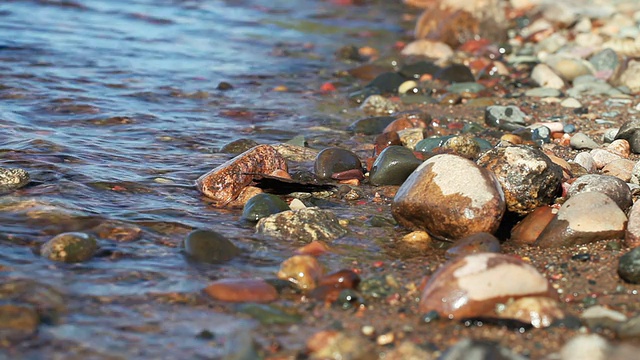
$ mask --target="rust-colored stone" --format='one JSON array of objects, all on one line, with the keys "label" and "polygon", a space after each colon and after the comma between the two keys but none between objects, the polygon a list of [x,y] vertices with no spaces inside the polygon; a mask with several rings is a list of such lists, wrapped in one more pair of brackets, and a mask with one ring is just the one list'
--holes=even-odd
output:
[{"label": "rust-colored stone", "polygon": [[214,299],[229,302],[257,302],[264,303],[273,301],[278,298],[278,294],[275,288],[261,279],[222,279],[214,282],[203,290],[207,295]]},{"label": "rust-colored stone", "polygon": [[245,152],[217,167],[196,180],[197,188],[206,196],[214,200],[213,206],[223,207],[233,200],[236,199],[243,189],[253,181],[253,174],[271,174],[278,170],[288,171],[287,164],[285,159],[270,145],[259,145]]},{"label": "rust-colored stone", "polygon": [[512,229],[510,241],[517,244],[524,245],[532,245],[538,237],[555,216],[556,211],[553,207],[545,205],[537,208],[529,214]]}]

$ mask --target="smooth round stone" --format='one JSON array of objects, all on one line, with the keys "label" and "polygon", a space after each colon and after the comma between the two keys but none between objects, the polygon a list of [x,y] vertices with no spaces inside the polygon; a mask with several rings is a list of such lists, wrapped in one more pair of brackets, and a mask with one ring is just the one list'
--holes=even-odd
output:
[{"label": "smooth round stone", "polygon": [[314,171],[318,179],[323,180],[331,179],[332,174],[357,169],[362,169],[362,165],[361,161],[357,155],[351,151],[335,147],[327,148],[323,150],[317,155],[314,166]]},{"label": "smooth round stone", "polygon": [[492,234],[482,232],[467,236],[455,241],[449,249],[445,253],[445,258],[450,259],[459,256],[482,252],[486,252],[499,253],[501,250],[501,246],[499,240]]},{"label": "smooth round stone", "polygon": [[263,280],[259,279],[223,279],[215,281],[204,289],[205,293],[213,299],[228,302],[251,302],[264,303],[274,301],[278,299],[277,289]]},{"label": "smooth round stone", "polygon": [[477,93],[485,89],[484,85],[474,82],[458,82],[460,83],[455,83],[448,86],[447,89],[450,93],[460,94],[469,93]]},{"label": "smooth round stone", "polygon": [[190,258],[196,261],[210,263],[222,263],[231,260],[242,252],[232,242],[217,232],[209,230],[198,229],[189,233],[184,240],[182,245],[185,252]]},{"label": "smooth round stone", "polygon": [[223,146],[220,150],[221,153],[236,154],[240,154],[254,147],[260,145],[256,141],[249,139],[237,139]]},{"label": "smooth round stone", "polygon": [[437,137],[433,137],[427,138],[422,140],[417,143],[414,150],[420,152],[427,153],[432,152],[435,148],[440,147],[448,140],[456,135],[448,135],[446,136]]},{"label": "smooth round stone", "polygon": [[79,232],[69,232],[60,234],[51,239],[44,244],[40,251],[42,256],[54,261],[70,263],[75,263],[87,261],[93,257],[98,248],[98,244],[95,238],[91,235]]},{"label": "smooth round stone", "polygon": [[441,154],[433,157],[421,164],[409,177],[398,190],[392,204],[392,212],[395,219],[402,225],[409,228],[425,230],[434,236],[452,239],[458,239],[471,234],[481,232],[493,233],[497,230],[505,210],[504,196],[496,179],[489,171],[478,166],[471,161],[457,155]]},{"label": "smooth round stone", "polygon": [[605,149],[624,158],[628,158],[631,154],[631,150],[630,145],[628,141],[623,139],[617,139],[607,145]]},{"label": "smooth round stone", "polygon": [[576,130],[576,126],[572,124],[565,124],[562,131],[565,133],[570,134],[575,132]]},{"label": "smooth round stone", "polygon": [[390,146],[385,149],[378,157],[374,163],[370,172],[369,179],[370,183],[377,186],[386,185],[401,185],[414,170],[422,163],[413,153],[410,149],[400,146]]},{"label": "smooth round stone", "polygon": [[435,78],[443,81],[447,81],[452,83],[456,83],[475,82],[475,78],[472,73],[470,69],[466,66],[461,64],[454,64],[442,69],[435,74],[434,75]]},{"label": "smooth round stone", "polygon": [[575,109],[577,108],[581,108],[582,106],[582,104],[577,99],[573,98],[570,97],[563,100],[562,100],[560,104],[562,107]]},{"label": "smooth round stone", "polygon": [[578,194],[588,192],[597,192],[605,194],[609,197],[625,212],[632,204],[632,198],[630,190],[626,182],[614,176],[593,174],[588,174],[577,178],[572,184],[568,192],[568,197],[572,197]]},{"label": "smooth round stone", "polygon": [[629,142],[630,148],[633,153],[640,153],[640,119],[633,119],[624,123],[620,128],[615,138],[616,139],[624,139]]},{"label": "smooth round stone", "polygon": [[401,130],[397,132],[402,145],[407,148],[413,150],[418,142],[424,139],[423,128],[412,128],[408,129]]},{"label": "smooth round stone", "polygon": [[324,274],[324,270],[315,257],[308,255],[296,255],[285,260],[281,265],[277,275],[279,279],[290,281],[297,287],[302,290],[311,290],[315,288],[318,282]]},{"label": "smooth round stone", "polygon": [[618,273],[619,275],[624,281],[635,284],[640,284],[640,247],[636,247],[631,250],[619,258]]},{"label": "smooth round stone", "polygon": [[582,149],[594,149],[599,147],[599,144],[598,144],[586,134],[579,132],[572,135],[570,141],[570,146],[575,149],[581,150]]},{"label": "smooth round stone", "polygon": [[535,209],[531,212],[522,220],[518,224],[512,228],[511,233],[510,242],[511,242],[521,245],[529,245],[533,244],[542,232],[548,225],[555,216],[557,212],[557,210],[550,206],[542,206]]},{"label": "smooth round stone", "polygon": [[398,94],[403,95],[408,93],[410,94],[419,92],[418,84],[417,82],[413,80],[409,80],[402,83],[398,88]]},{"label": "smooth round stone", "polygon": [[554,69],[557,74],[568,81],[572,81],[579,76],[592,74],[587,62],[581,59],[565,58],[566,59],[561,59],[553,64]]},{"label": "smooth round stone", "polygon": [[613,161],[605,166],[602,170],[602,174],[607,175],[613,176],[618,178],[625,182],[630,182],[633,170],[636,164],[634,161],[627,159],[619,159]]},{"label": "smooth round stone", "polygon": [[0,193],[12,191],[20,188],[26,185],[30,181],[30,177],[28,173],[24,170],[19,168],[4,168],[0,167]]},{"label": "smooth round stone", "polygon": [[620,65],[620,61],[615,51],[609,48],[605,48],[591,57],[589,61],[596,71],[596,74],[601,74],[602,78],[606,80],[616,73],[617,70]]},{"label": "smooth round stone", "polygon": [[351,124],[347,129],[355,133],[360,133],[366,135],[374,135],[382,133],[385,128],[392,122],[397,119],[392,116],[377,116],[373,117],[370,117],[358,120]]},{"label": "smooth round stone", "polygon": [[605,149],[599,148],[590,150],[590,154],[594,161],[597,169],[601,169],[608,164],[614,161],[622,158],[621,156]]},{"label": "smooth round stone", "polygon": [[544,88],[561,89],[564,87],[564,82],[561,77],[556,74],[548,65],[542,63],[535,66],[532,71],[531,75],[531,79],[536,82],[539,86]]},{"label": "smooth round stone", "polygon": [[495,174],[504,193],[508,210],[519,214],[524,215],[543,205],[551,204],[558,195],[562,178],[562,169],[540,150],[524,145],[512,145],[498,146],[486,152],[478,159],[477,163]]},{"label": "smooth round stone", "polygon": [[379,75],[366,86],[367,87],[377,88],[381,94],[396,94],[400,85],[404,83],[406,79],[402,76],[394,72],[387,72]]},{"label": "smooth round stone", "polygon": [[422,292],[419,307],[421,314],[436,310],[443,318],[456,319],[471,318],[491,314],[499,303],[503,303],[510,299],[516,300],[523,297],[534,296],[552,297],[557,296],[545,277],[541,274],[531,265],[514,256],[496,253],[477,253],[455,258],[444,265],[430,277]]},{"label": "smooth round stone", "polygon": [[398,104],[383,96],[379,95],[371,95],[364,100],[361,105],[360,108],[365,114],[370,115],[386,115],[395,113],[400,109]]},{"label": "smooth round stone", "polygon": [[620,77],[620,83],[625,86],[629,88],[634,94],[640,92],[640,61],[630,60],[626,68]]},{"label": "smooth round stone", "polygon": [[620,238],[624,237],[624,232],[627,221],[627,217],[617,204],[609,197],[603,193],[590,191],[579,193],[569,198],[562,206],[555,217],[540,235],[534,245],[544,248],[552,248],[567,247],[575,245],[581,245],[601,240]]},{"label": "smooth round stone", "polygon": [[561,94],[560,90],[551,88],[538,87],[540,88],[534,88],[530,89],[525,92],[525,96],[532,97],[539,97],[543,98],[550,97],[559,97]]},{"label": "smooth round stone", "polygon": [[586,152],[582,152],[577,154],[573,161],[574,163],[578,164],[584,168],[587,172],[592,173],[596,172],[598,170],[595,161],[593,157],[590,153]]},{"label": "smooth round stone", "polygon": [[487,125],[497,127],[503,130],[509,131],[525,126],[525,122],[526,114],[516,106],[496,106],[488,106],[485,111],[485,122]]},{"label": "smooth round stone", "polygon": [[636,201],[632,207],[628,214],[628,223],[625,231],[624,244],[631,248],[635,248],[640,246],[640,202]]},{"label": "smooth round stone", "polygon": [[559,360],[575,360],[579,359],[594,360],[605,360],[611,358],[603,354],[611,353],[611,347],[605,338],[596,334],[580,334],[568,341],[560,350],[560,355]]},{"label": "smooth round stone", "polygon": [[388,131],[390,132],[385,132],[377,136],[374,141],[374,149],[377,156],[385,149],[390,146],[394,145],[401,146],[402,144],[399,136],[397,131]]},{"label": "smooth round stone", "polygon": [[262,193],[256,195],[247,201],[243,209],[242,218],[243,218],[249,221],[256,222],[262,218],[284,211],[289,210],[289,205],[278,196],[266,193]]},{"label": "smooth round stone", "polygon": [[481,150],[480,146],[476,140],[471,136],[466,134],[464,135],[456,136],[449,139],[442,145],[443,148],[450,149],[454,151],[457,154],[468,159],[475,159],[480,154]]},{"label": "smooth round stone", "polygon": [[399,74],[400,74],[407,78],[419,79],[422,75],[427,74],[433,75],[442,69],[432,62],[428,61],[419,61],[411,64],[405,65],[399,70]]}]

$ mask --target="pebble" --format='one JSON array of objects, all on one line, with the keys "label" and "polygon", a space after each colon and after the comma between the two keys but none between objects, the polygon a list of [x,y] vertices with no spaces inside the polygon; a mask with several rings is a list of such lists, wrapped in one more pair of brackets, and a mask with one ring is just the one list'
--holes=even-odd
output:
[{"label": "pebble", "polygon": [[636,201],[632,207],[628,215],[629,217],[628,222],[625,233],[624,241],[625,245],[631,248],[635,248],[640,246],[640,202]]},{"label": "pebble", "polygon": [[260,145],[255,141],[250,139],[246,139],[238,139],[224,145],[220,150],[221,153],[236,154],[240,154],[254,147]]},{"label": "pebble", "polygon": [[387,360],[423,360],[432,358],[431,354],[417,345],[411,340],[405,340],[397,346],[386,353],[384,359]]},{"label": "pebble", "polygon": [[408,44],[402,49],[401,54],[405,56],[416,55],[435,59],[439,63],[444,62],[453,56],[454,52],[450,46],[440,41],[433,41],[425,39],[418,39]]},{"label": "pebble", "polygon": [[[619,325],[616,330],[616,334],[622,339],[636,339],[640,338],[640,316],[635,316]],[[627,359],[636,358],[635,353],[633,357],[627,357]],[[636,353],[637,355],[637,348]]]},{"label": "pebble", "polygon": [[448,140],[455,135],[448,135],[446,136],[436,137],[432,137],[424,139],[417,143],[414,150],[420,152],[424,153],[428,153],[432,152],[435,148],[440,147]]},{"label": "pebble", "polygon": [[[237,312],[246,314],[259,321],[263,325],[288,325],[300,323],[302,320],[302,316],[291,309],[285,309],[276,305],[252,303],[242,303],[235,307]],[[254,350],[246,357],[241,360],[248,360],[261,359],[261,356]],[[235,341],[230,343],[244,347],[248,346],[252,347],[253,341],[248,344],[235,344]],[[235,360],[237,357],[226,357],[223,359],[231,359]]]},{"label": "pebble", "polygon": [[449,66],[442,69],[434,74],[434,78],[437,79],[453,83],[462,83],[475,82],[475,78],[469,67],[462,64],[453,64]]},{"label": "pebble", "polygon": [[603,142],[608,143],[610,143],[614,141],[616,137],[618,132],[619,132],[619,128],[612,128],[605,130],[605,131],[602,138]]},{"label": "pebble", "polygon": [[402,144],[399,136],[397,131],[389,131],[378,135],[374,141],[374,150],[376,155],[379,155],[382,151],[388,147],[393,145],[397,145],[401,146]]},{"label": "pebble", "polygon": [[631,153],[631,149],[630,144],[627,140],[621,139],[617,139],[612,142],[606,146],[606,150],[618,155],[624,158],[628,158]]},{"label": "pebble", "polygon": [[518,224],[512,228],[511,233],[510,242],[521,245],[532,245],[554,217],[558,210],[550,206],[542,206],[535,209],[531,212],[522,220]]},{"label": "pebble", "polygon": [[412,151],[406,147],[398,146],[390,146],[385,149],[378,157],[374,163],[370,171],[369,178],[370,183],[376,186],[387,185],[401,185],[409,176],[422,162],[416,158]]},{"label": "pebble", "polygon": [[456,239],[478,232],[496,232],[505,209],[504,197],[499,184],[492,174],[469,160],[456,155],[442,154],[433,157],[423,163],[415,170],[398,190],[392,204],[392,212],[395,219],[402,225],[409,228],[425,230],[431,234],[440,237]]},{"label": "pebble", "polygon": [[619,260],[618,271],[619,276],[625,281],[634,284],[640,284],[640,247],[635,247],[625,254],[621,256]]},{"label": "pebble", "polygon": [[583,312],[580,317],[587,326],[591,329],[596,330],[599,328],[605,328],[614,329],[628,320],[626,315],[600,305],[596,305],[591,307],[590,307]]},{"label": "pebble", "polygon": [[469,134],[462,134],[464,135],[455,136],[450,138],[442,144],[442,148],[449,149],[453,150],[456,154],[468,159],[474,160],[478,157],[481,151],[480,146],[473,136]]},{"label": "pebble", "polygon": [[383,132],[389,132],[393,131],[398,132],[407,129],[420,128],[424,128],[427,126],[422,119],[411,118],[405,117],[400,117],[392,122],[386,127],[384,128]]},{"label": "pebble", "polygon": [[290,210],[289,205],[278,196],[272,194],[262,193],[256,195],[247,201],[242,212],[242,218],[252,222],[256,222],[263,218],[283,211]]},{"label": "pebble", "polygon": [[419,61],[404,65],[400,68],[399,73],[407,78],[416,79],[420,79],[424,74],[433,75],[442,69],[437,65],[430,61],[423,61]]},{"label": "pebble", "polygon": [[479,92],[485,89],[484,85],[474,82],[457,82],[459,83],[454,83],[450,85],[446,88],[450,93],[459,94],[474,94]]},{"label": "pebble", "polygon": [[602,168],[602,174],[607,175],[613,176],[618,178],[625,182],[630,182],[633,170],[636,164],[634,161],[627,159],[619,159],[613,161]]},{"label": "pebble", "polygon": [[543,231],[538,238],[534,245],[546,248],[554,248],[585,244],[600,240],[622,238],[627,220],[626,216],[617,204],[608,196],[599,192],[590,191],[576,194],[568,199],[562,206],[555,217]]},{"label": "pebble", "polygon": [[217,167],[196,180],[196,185],[199,191],[209,198],[213,200],[213,205],[219,207],[224,207],[239,196],[243,189],[253,181],[253,175],[247,175],[247,173],[267,174],[268,175],[278,170],[287,171],[287,163],[283,156],[278,153],[275,148],[269,145],[259,145],[241,154]]},{"label": "pebble", "polygon": [[347,234],[347,230],[340,225],[337,217],[332,211],[312,207],[295,210],[291,210],[285,211],[260,219],[256,227],[258,233],[265,235],[307,243],[314,241],[319,241],[330,242]]},{"label": "pebble", "polygon": [[397,133],[399,137],[401,144],[405,147],[411,150],[414,150],[417,143],[424,139],[423,128],[412,128],[410,129],[406,129],[398,131]]},{"label": "pebble", "polygon": [[57,235],[48,241],[41,247],[40,252],[42,256],[54,261],[70,263],[75,263],[87,261],[93,257],[98,248],[98,244],[95,238],[89,234],[78,232],[69,232]]},{"label": "pebble", "polygon": [[214,231],[208,230],[198,229],[189,233],[184,240],[182,245],[186,255],[191,259],[199,262],[214,263],[224,263],[234,258],[240,254],[241,250],[235,246],[232,242],[222,235]]},{"label": "pebble", "polygon": [[526,360],[527,358],[517,354],[510,350],[501,346],[496,343],[484,340],[478,340],[465,338],[459,341],[454,345],[448,348],[437,360],[487,360],[491,359],[510,360]]},{"label": "pebble", "polygon": [[302,162],[313,161],[317,155],[319,151],[305,146],[301,146],[287,143],[281,143],[273,145],[277,152],[283,156],[287,161]]},{"label": "pebble", "polygon": [[640,153],[640,119],[632,119],[622,124],[615,138],[616,139],[623,139],[628,141],[630,149],[633,153]]},{"label": "pebble", "polygon": [[547,280],[531,265],[513,256],[495,253],[478,253],[456,258],[448,262],[430,277],[422,292],[419,307],[421,314],[434,310],[442,316],[451,319],[460,319],[477,317],[492,313],[497,305],[511,299],[516,299],[529,296],[540,296],[553,297],[553,290]]},{"label": "pebble", "polygon": [[119,242],[132,242],[138,240],[142,237],[142,230],[139,226],[120,221],[106,220],[90,230],[100,238]]},{"label": "pebble", "polygon": [[572,135],[570,140],[570,144],[572,148],[580,150],[583,149],[587,149],[591,150],[599,147],[597,143],[587,135],[581,132],[579,132]]},{"label": "pebble", "polygon": [[570,198],[578,194],[588,192],[598,192],[606,195],[610,198],[625,212],[632,204],[632,199],[630,190],[626,182],[614,176],[593,174],[588,174],[578,178],[572,183],[567,195]]},{"label": "pebble", "polygon": [[551,97],[559,97],[561,94],[560,90],[551,88],[541,87],[537,87],[539,88],[533,88],[526,91],[525,92],[525,96],[532,97],[546,98]]},{"label": "pebble", "polygon": [[628,87],[632,92],[636,93],[640,92],[640,61],[634,60],[630,60],[626,68],[620,77],[620,83],[623,85]]},{"label": "pebble", "polygon": [[19,168],[4,168],[0,167],[0,193],[9,192],[20,188],[26,185],[30,181],[30,177],[27,171]]},{"label": "pebble", "polygon": [[274,301],[278,299],[278,294],[275,287],[260,279],[224,279],[215,281],[204,289],[205,293],[213,299],[228,302],[253,302],[264,303]]},{"label": "pebble", "polygon": [[579,100],[578,100],[574,98],[570,97],[561,101],[560,105],[562,106],[562,107],[575,109],[583,107],[582,106],[582,105]]},{"label": "pebble", "polygon": [[350,170],[362,170],[362,163],[358,156],[354,153],[352,151],[336,147],[323,149],[316,157],[314,165],[314,172],[317,178],[321,180],[326,180],[330,179],[334,173],[338,173]]},{"label": "pebble", "polygon": [[639,161],[637,162],[636,162],[632,170],[630,183],[638,185],[639,183],[640,185],[640,161]]},{"label": "pebble", "polygon": [[402,243],[407,246],[414,249],[422,251],[429,249],[432,242],[430,235],[426,232],[417,230],[410,233],[402,237]]},{"label": "pebble", "polygon": [[485,111],[485,122],[487,125],[497,127],[503,130],[510,131],[525,126],[525,120],[527,115],[517,106],[496,106],[488,106]]},{"label": "pebble", "polygon": [[361,336],[357,336],[352,333],[342,332],[335,330],[325,330],[316,333],[307,340],[306,346],[310,359],[365,359],[370,358],[370,355],[375,353],[373,346],[368,340]]},{"label": "pebble", "polygon": [[556,73],[561,77],[570,82],[576,78],[580,76],[587,75],[591,74],[590,64],[586,61],[581,59],[573,58],[564,58],[553,62],[552,66]]},{"label": "pebble", "polygon": [[531,79],[536,82],[539,86],[544,88],[561,89],[563,88],[565,84],[561,77],[556,74],[548,65],[542,63],[535,66],[532,71],[531,75]]},{"label": "pebble", "polygon": [[51,325],[56,325],[63,314],[67,312],[67,305],[68,301],[61,291],[50,285],[37,282],[33,280],[23,279],[16,279],[6,278],[0,284],[0,297],[3,301],[23,305],[28,305],[35,309],[41,322]]},{"label": "pebble", "polygon": [[398,93],[399,95],[410,94],[415,94],[419,92],[420,90],[418,87],[418,83],[413,80],[409,80],[404,82],[398,87]]},{"label": "pebble", "polygon": [[375,94],[369,96],[365,98],[360,107],[363,112],[368,115],[387,115],[395,113],[399,111],[399,105],[393,101],[381,95]]},{"label": "pebble", "polygon": [[617,71],[620,65],[620,61],[615,51],[609,48],[605,48],[592,56],[589,60],[596,72],[596,77],[607,80],[614,75]]},{"label": "pebble", "polygon": [[379,90],[379,94],[396,94],[400,85],[405,82],[406,79],[402,76],[394,72],[386,72],[380,74],[365,86],[369,88],[374,88]]},{"label": "pebble", "polygon": [[609,359],[609,354],[610,346],[605,338],[596,334],[580,334],[568,341],[560,350],[560,360],[604,360]]},{"label": "pebble", "polygon": [[507,302],[504,307],[497,307],[501,309],[497,312],[498,318],[516,320],[526,324],[530,324],[536,328],[546,328],[550,326],[555,322],[566,317],[560,308],[557,300],[548,297],[532,296],[520,298],[514,301]]},{"label": "pebble", "polygon": [[608,164],[616,160],[622,159],[623,158],[619,155],[605,149],[598,148],[590,151],[590,154],[594,162],[597,169],[601,169]]},{"label": "pebble", "polygon": [[477,161],[478,165],[483,167],[495,174],[503,190],[508,210],[523,215],[528,213],[540,206],[553,203],[558,194],[562,178],[562,168],[551,161],[549,157],[541,151],[532,147],[524,145],[513,145],[503,146],[499,145],[484,153]]},{"label": "pebble", "polygon": [[478,233],[469,235],[455,241],[445,253],[445,258],[449,259],[460,256],[481,252],[486,252],[499,253],[501,249],[500,241],[493,235],[485,232]]},{"label": "pebble", "polygon": [[315,257],[308,255],[295,255],[283,261],[277,274],[278,278],[280,279],[289,281],[301,290],[311,290],[315,288],[319,280],[324,274],[324,270]]},{"label": "pebble", "polygon": [[382,133],[385,128],[392,122],[397,118],[393,116],[375,116],[373,117],[369,117],[357,120],[349,126],[347,130],[355,133],[367,135],[374,135]]}]

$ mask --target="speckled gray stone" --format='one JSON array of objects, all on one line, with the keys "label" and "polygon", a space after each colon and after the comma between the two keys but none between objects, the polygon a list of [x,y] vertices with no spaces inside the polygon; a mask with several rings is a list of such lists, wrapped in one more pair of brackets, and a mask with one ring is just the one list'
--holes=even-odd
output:
[{"label": "speckled gray stone", "polygon": [[28,173],[24,170],[19,168],[0,168],[0,193],[9,192],[20,188],[26,185],[30,181],[30,177]]},{"label": "speckled gray stone", "polygon": [[587,135],[583,133],[579,132],[571,136],[570,143],[571,147],[578,150],[585,149],[593,149],[599,147],[597,143]]},{"label": "speckled gray stone", "polygon": [[568,196],[572,197],[578,194],[593,191],[603,193],[615,201],[622,210],[628,209],[632,204],[632,199],[630,190],[625,181],[613,176],[593,174],[588,174],[580,177],[573,182],[568,192]]}]

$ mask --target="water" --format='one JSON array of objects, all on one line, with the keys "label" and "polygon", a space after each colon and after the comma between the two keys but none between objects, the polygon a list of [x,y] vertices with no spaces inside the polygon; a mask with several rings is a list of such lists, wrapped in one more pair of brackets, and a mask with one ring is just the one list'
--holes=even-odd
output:
[{"label": "water", "polygon": [[[41,327],[41,333],[29,353],[36,358],[49,351],[60,356],[70,352],[82,358],[136,357],[175,358],[189,348],[193,356],[218,356],[226,350],[218,344],[194,351],[195,333],[208,327],[222,335],[247,327],[247,321],[201,307],[176,308],[149,302],[148,296],[175,292],[196,293],[213,279],[236,276],[272,276],[280,261],[291,253],[292,246],[255,237],[251,227],[239,222],[239,212],[211,208],[193,185],[195,179],[230,157],[216,151],[224,144],[241,137],[264,143],[283,142],[302,132],[310,138],[327,136],[303,130],[317,125],[346,127],[350,119],[336,109],[346,106],[342,99],[317,93],[321,83],[333,78],[332,71],[349,67],[336,61],[334,52],[344,44],[387,46],[400,34],[398,4],[377,3],[364,6],[342,6],[323,1],[88,0],[4,0],[0,6],[0,166],[25,168],[33,179],[27,188],[0,197],[0,267],[5,277],[36,280],[53,286],[65,295],[68,309],[60,324]],[[62,231],[89,231],[104,224],[141,229],[141,239],[131,242],[101,240],[101,253],[91,261],[77,265],[55,264],[37,255],[39,245]],[[210,228],[225,234],[246,251],[239,260],[220,266],[199,266],[187,263],[177,248],[186,233],[195,228]],[[157,328],[139,334],[118,330],[129,323],[154,323]],[[234,86],[229,92],[216,89],[221,80]],[[164,339],[183,336],[182,342]],[[286,86],[287,91],[273,91],[278,86]],[[58,344],[71,342],[67,351]]]}]

